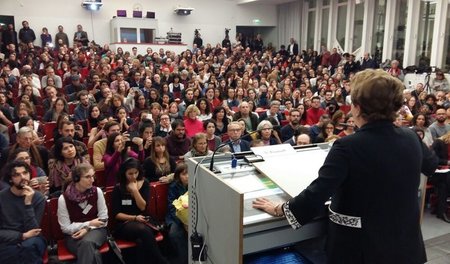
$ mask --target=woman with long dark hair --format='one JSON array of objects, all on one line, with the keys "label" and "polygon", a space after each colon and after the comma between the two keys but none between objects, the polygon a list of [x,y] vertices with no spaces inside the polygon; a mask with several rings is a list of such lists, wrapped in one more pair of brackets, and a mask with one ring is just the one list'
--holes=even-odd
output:
[{"label": "woman with long dark hair", "polygon": [[144,152],[142,143],[142,139],[136,138],[133,139],[133,142],[136,142],[139,147],[139,154],[133,151],[130,146],[126,146],[126,141],[129,140],[119,133],[113,133],[110,135],[108,135],[105,153],[102,159],[104,162],[105,167],[106,183],[107,186],[114,186],[117,180],[117,173],[119,170],[120,164],[125,160],[130,157],[138,159],[142,161],[144,158],[145,153]]},{"label": "woman with long dark hair", "polygon": [[145,173],[145,177],[151,182],[158,181],[169,181],[171,180],[166,177],[175,171],[176,164],[175,160],[171,158],[166,147],[167,144],[165,139],[157,136],[153,138],[150,156],[143,161],[143,168]]},{"label": "woman with long dark hair", "polygon": [[146,211],[148,206],[147,201],[149,201],[150,192],[149,183],[144,177],[142,168],[139,161],[133,158],[128,158],[121,165],[118,172],[119,184],[115,186],[112,195],[112,214],[117,222],[114,235],[118,238],[127,240],[136,241],[138,245],[136,252],[137,263],[169,263],[161,253],[156,242],[153,229],[146,224],[148,220]]},{"label": "woman with long dark hair", "polygon": [[69,137],[62,137],[57,140],[54,146],[54,154],[55,162],[49,162],[49,172],[50,190],[50,194],[59,191],[64,190],[67,185],[72,181],[71,174],[71,169],[79,164],[85,163],[89,163],[89,161],[84,159],[77,150],[73,139]]}]

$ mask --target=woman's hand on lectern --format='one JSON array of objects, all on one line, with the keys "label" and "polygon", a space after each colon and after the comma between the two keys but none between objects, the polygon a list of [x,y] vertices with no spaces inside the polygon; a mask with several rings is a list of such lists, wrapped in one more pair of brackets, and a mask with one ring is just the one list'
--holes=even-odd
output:
[{"label": "woman's hand on lectern", "polygon": [[269,214],[273,216],[278,216],[275,210],[276,208],[276,204],[272,201],[266,198],[258,198],[252,202],[253,208],[259,209],[264,211]]}]

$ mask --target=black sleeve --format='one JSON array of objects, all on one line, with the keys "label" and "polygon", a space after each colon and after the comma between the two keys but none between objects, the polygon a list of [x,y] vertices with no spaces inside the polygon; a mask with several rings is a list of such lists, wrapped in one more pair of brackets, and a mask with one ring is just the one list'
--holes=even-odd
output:
[{"label": "black sleeve", "polygon": [[[439,164],[441,164],[441,161],[422,141],[421,143],[422,147],[423,155],[422,165],[421,172],[427,176],[433,175]],[[447,165],[447,160],[445,160],[445,165]]]},{"label": "black sleeve", "polygon": [[[443,141],[439,139],[436,139],[433,143],[431,147],[433,150],[435,154],[435,155],[438,159],[439,165],[447,165],[448,160],[447,147]],[[424,149],[424,152],[424,159],[426,154],[425,151]]]},{"label": "black sleeve", "polygon": [[171,157],[170,158],[169,160],[171,173],[174,173],[176,168],[176,160]]},{"label": "black sleeve", "polygon": [[111,214],[114,219],[115,219],[116,215],[120,213],[121,211],[121,195],[120,186],[118,185],[116,185],[112,193],[112,202],[111,207],[112,214]]},{"label": "black sleeve", "polygon": [[310,185],[297,196],[289,201],[289,208],[299,223],[303,225],[313,219],[322,210],[324,202],[328,200],[347,177],[349,169],[349,165],[348,163],[350,159],[348,151],[346,149],[338,139],[334,143],[323,165],[320,169],[318,178],[313,181]]},{"label": "black sleeve", "polygon": [[149,207],[149,203],[148,203],[150,196],[150,186],[148,181],[144,178],[144,182],[143,185],[139,191],[142,197],[146,202],[146,207],[143,212],[146,212],[148,207]]},{"label": "black sleeve", "polygon": [[155,169],[155,165],[151,159],[149,158],[148,158],[144,160],[143,165],[144,177],[150,182],[158,181],[160,179],[156,176]]}]

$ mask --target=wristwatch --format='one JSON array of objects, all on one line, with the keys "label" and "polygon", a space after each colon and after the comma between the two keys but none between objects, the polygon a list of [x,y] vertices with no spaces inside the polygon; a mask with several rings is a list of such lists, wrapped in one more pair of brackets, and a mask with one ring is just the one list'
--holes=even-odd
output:
[{"label": "wristwatch", "polygon": [[85,230],[89,232],[92,228],[90,226],[86,226],[82,228],[87,229]]}]

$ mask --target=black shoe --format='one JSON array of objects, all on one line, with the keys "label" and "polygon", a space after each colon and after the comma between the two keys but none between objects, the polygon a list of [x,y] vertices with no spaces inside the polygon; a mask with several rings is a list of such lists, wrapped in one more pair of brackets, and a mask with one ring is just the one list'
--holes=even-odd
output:
[{"label": "black shoe", "polygon": [[439,214],[438,213],[437,218],[439,218],[448,223],[450,223],[450,219],[446,213],[442,213],[444,214]]}]

